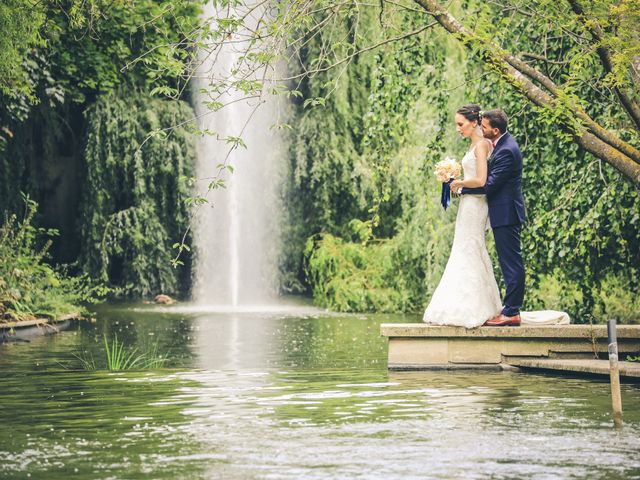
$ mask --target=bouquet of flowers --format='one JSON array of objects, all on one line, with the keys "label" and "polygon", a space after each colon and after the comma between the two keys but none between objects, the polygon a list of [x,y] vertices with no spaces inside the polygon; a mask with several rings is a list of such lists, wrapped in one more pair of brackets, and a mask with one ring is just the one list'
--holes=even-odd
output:
[{"label": "bouquet of flowers", "polygon": [[450,206],[451,199],[450,190],[450,183],[457,177],[461,175],[461,165],[454,158],[446,157],[435,165],[434,173],[437,179],[442,182],[441,204],[445,210]]}]

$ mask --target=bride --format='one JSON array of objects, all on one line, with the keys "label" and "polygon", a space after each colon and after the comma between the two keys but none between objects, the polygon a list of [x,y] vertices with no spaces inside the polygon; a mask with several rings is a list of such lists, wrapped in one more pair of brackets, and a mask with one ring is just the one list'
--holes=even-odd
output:
[{"label": "bride", "polygon": [[[500,295],[493,271],[485,240],[488,218],[488,203],[485,195],[461,195],[456,219],[454,239],[449,259],[442,277],[424,314],[423,320],[428,323],[439,325],[455,325],[473,328],[481,325],[501,312],[502,307]],[[470,146],[461,161],[464,179],[464,186],[471,188],[484,186],[487,178],[487,161],[492,149],[491,141],[484,138],[480,125],[480,107],[476,105],[465,105],[456,112],[455,121],[456,129],[460,135],[470,140]]]},{"label": "bride", "polygon": [[[472,328],[485,324],[489,325],[552,324],[569,324],[569,316],[564,312],[548,311],[520,312],[511,317],[505,316],[500,294],[486,246],[485,233],[489,226],[489,206],[485,192],[489,172],[488,159],[501,138],[511,138],[506,131],[506,116],[501,136],[496,136],[494,144],[482,134],[480,106],[471,104],[462,107],[456,112],[455,121],[457,132],[470,141],[470,145],[461,162],[464,180],[453,183],[462,188],[462,193],[470,192],[460,197],[452,249],[443,275],[424,314],[423,322],[436,325],[451,325]],[[507,280],[507,300],[515,297],[513,288]],[[493,160],[493,171],[500,168],[494,165],[499,161]],[[496,172],[491,180],[496,183]],[[517,246],[519,250],[519,226]],[[525,278],[521,277],[523,287]],[[494,237],[496,229],[494,224]]]}]

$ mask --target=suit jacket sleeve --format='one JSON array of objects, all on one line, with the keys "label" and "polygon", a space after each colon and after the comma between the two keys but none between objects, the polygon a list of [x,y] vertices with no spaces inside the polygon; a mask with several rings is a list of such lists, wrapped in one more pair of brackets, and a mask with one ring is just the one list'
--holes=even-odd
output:
[{"label": "suit jacket sleeve", "polygon": [[513,175],[513,169],[515,165],[513,153],[507,149],[503,149],[496,154],[493,160],[491,171],[488,176],[484,187],[472,188],[463,187],[462,194],[483,194],[490,195],[501,188]]}]

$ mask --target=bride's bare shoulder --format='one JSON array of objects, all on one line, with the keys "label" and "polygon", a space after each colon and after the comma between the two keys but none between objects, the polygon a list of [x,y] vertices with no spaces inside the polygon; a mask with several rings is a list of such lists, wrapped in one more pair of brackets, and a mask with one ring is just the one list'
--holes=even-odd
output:
[{"label": "bride's bare shoulder", "polygon": [[490,140],[486,139],[482,139],[484,140],[479,141],[477,147],[476,146],[477,151],[487,155],[491,152],[492,148],[492,144]]}]

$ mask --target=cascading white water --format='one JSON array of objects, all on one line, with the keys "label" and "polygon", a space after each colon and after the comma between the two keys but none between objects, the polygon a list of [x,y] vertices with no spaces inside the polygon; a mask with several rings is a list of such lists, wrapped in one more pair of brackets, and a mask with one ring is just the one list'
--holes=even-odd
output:
[{"label": "cascading white water", "polygon": [[236,306],[239,304],[240,276],[240,257],[239,246],[240,238],[239,231],[238,190],[237,181],[231,181],[229,192],[229,229],[230,261],[229,283],[231,292],[231,305]]},{"label": "cascading white water", "polygon": [[[222,139],[232,136],[241,137],[247,148],[237,147],[225,162],[233,167],[233,173],[225,170],[221,176],[227,187],[213,190],[207,196],[209,203],[198,208],[193,228],[195,257],[193,300],[201,304],[234,306],[266,303],[271,298],[275,282],[278,238],[278,189],[283,156],[279,138],[270,127],[277,122],[280,104],[276,98],[268,98],[255,110],[258,100],[243,100],[244,94],[240,92],[227,93],[219,100],[228,105],[212,114],[204,103],[212,99],[200,90],[209,86],[211,79],[229,78],[240,57],[242,45],[228,43],[213,55],[200,54],[202,61],[197,73],[195,96],[200,129],[216,133],[200,137],[197,146],[197,165],[198,191],[202,193],[218,170],[218,165],[224,163],[231,145]],[[218,18],[219,13],[208,3],[203,14],[208,18]]]}]

